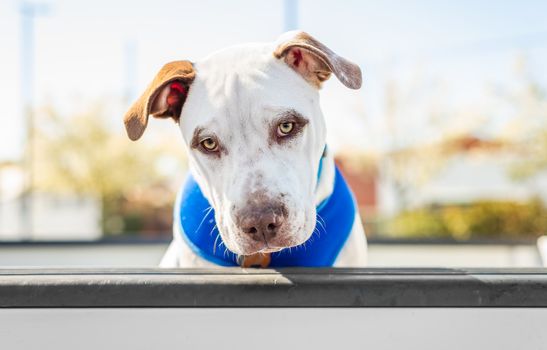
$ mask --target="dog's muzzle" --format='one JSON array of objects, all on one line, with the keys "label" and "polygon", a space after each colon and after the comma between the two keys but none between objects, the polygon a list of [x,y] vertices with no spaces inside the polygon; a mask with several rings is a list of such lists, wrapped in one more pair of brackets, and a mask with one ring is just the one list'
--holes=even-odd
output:
[{"label": "dog's muzzle", "polygon": [[253,241],[265,243],[267,249],[269,243],[273,239],[281,232],[283,231],[287,220],[287,210],[284,204],[276,202],[263,202],[246,206],[246,207],[238,211],[236,215],[236,224],[243,233],[249,236]]}]

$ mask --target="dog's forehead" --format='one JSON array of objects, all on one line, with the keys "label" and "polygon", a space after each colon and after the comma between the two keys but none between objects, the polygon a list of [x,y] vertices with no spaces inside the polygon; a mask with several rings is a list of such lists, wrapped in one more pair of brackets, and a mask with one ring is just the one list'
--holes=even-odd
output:
[{"label": "dog's forehead", "polygon": [[181,128],[185,136],[191,135],[197,127],[209,124],[219,124],[232,123],[238,120],[250,120],[256,121],[262,118],[270,118],[283,109],[293,109],[309,117],[318,109],[318,92],[282,61],[274,57],[273,52],[274,46],[269,44],[248,44],[230,48],[211,54],[203,60],[195,63],[196,77],[190,89],[190,94],[181,115]]}]

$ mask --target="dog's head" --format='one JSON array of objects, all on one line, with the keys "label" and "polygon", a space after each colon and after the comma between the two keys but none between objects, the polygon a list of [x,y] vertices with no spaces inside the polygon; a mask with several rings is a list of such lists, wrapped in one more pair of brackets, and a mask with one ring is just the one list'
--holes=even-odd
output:
[{"label": "dog's head", "polygon": [[301,244],[309,238],[316,226],[316,218],[314,194],[316,189],[318,166],[326,141],[325,123],[320,109],[318,88],[333,72],[346,87],[357,89],[361,84],[361,72],[358,66],[339,56],[304,32],[288,32],[273,44],[251,44],[230,48],[217,52],[198,62],[178,61],[166,64],[143,94],[125,115],[125,123],[129,138],[137,140],[146,128],[148,117],[173,118],[179,125],[188,148],[191,171],[215,211],[217,227],[227,248],[237,254],[247,255],[259,252],[270,252]]}]

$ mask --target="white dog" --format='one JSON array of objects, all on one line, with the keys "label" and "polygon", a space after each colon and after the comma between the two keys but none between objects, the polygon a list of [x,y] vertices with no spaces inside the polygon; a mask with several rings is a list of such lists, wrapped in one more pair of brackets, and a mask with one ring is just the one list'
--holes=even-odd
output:
[{"label": "white dog", "polygon": [[332,155],[326,145],[326,127],[319,103],[319,87],[333,73],[347,88],[358,89],[361,85],[361,72],[358,66],[339,56],[304,32],[287,32],[274,43],[241,45],[219,51],[198,62],[178,61],[165,64],[146,90],[125,115],[124,121],[129,138],[136,141],[145,131],[149,115],[161,118],[172,118],[178,123],[189,152],[190,177],[180,193],[175,207],[174,238],[161,262],[161,267],[194,267],[223,265],[258,266],[364,266],[366,261],[366,239],[353,198],[334,163]]}]

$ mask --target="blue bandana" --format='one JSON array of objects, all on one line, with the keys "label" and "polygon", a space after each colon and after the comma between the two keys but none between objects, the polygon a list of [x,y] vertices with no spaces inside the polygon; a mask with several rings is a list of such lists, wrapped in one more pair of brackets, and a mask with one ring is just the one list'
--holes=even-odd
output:
[{"label": "blue bandana", "polygon": [[[292,266],[319,267],[327,267],[332,266],[345,243],[353,227],[356,211],[356,205],[352,194],[346,182],[336,166],[333,193],[316,207],[319,219],[316,219],[316,229],[313,234],[306,242],[299,246],[285,249],[271,254],[271,261],[268,267],[288,267]],[[199,256],[213,263],[224,266],[238,266],[237,255],[226,249],[221,243],[222,239],[219,234],[214,217],[214,211],[191,174],[187,179],[177,198],[174,215],[180,232],[193,251]]]}]

